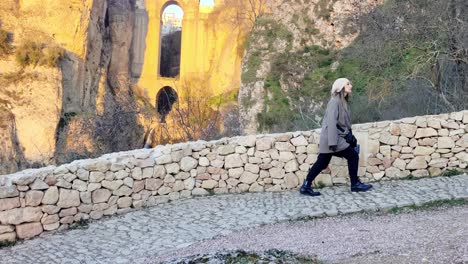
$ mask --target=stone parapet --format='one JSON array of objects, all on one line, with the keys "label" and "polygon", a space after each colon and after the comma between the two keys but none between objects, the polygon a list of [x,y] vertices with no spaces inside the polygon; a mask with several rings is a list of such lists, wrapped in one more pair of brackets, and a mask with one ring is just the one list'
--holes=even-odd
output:
[{"label": "stone parapet", "polygon": [[[200,195],[288,190],[297,188],[306,176],[311,165],[316,161],[318,154],[319,130],[226,138],[210,142],[200,141],[161,146],[154,148],[108,154],[96,159],[78,160],[68,164],[24,171],[0,177],[0,240],[28,239],[47,231],[65,229],[75,222],[128,212],[133,209]],[[398,120],[354,125],[353,129],[361,146],[359,173],[361,180],[371,182],[403,178],[409,176],[420,177],[437,176],[450,169],[466,169],[468,161],[468,110],[444,115],[414,117]],[[330,167],[317,177],[315,184],[326,186],[349,183],[346,160],[333,158]]]}]

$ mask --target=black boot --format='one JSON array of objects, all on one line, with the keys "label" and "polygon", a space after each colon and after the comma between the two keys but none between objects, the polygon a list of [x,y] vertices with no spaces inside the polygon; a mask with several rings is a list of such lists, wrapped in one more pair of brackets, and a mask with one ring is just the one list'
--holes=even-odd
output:
[{"label": "black boot", "polygon": [[320,192],[317,192],[312,189],[311,185],[311,181],[307,180],[306,179],[300,189],[300,193],[304,195],[315,196],[319,196],[320,194]]},{"label": "black boot", "polygon": [[370,184],[363,183],[359,181],[357,181],[357,182],[351,185],[351,192],[365,192],[372,188],[372,185]]}]

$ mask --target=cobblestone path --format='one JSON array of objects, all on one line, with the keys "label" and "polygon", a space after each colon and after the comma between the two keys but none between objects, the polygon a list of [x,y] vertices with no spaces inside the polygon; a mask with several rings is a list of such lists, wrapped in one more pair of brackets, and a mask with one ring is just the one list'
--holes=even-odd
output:
[{"label": "cobblestone path", "polygon": [[48,234],[28,241],[21,242],[12,247],[0,249],[0,264],[28,263],[143,263],[146,256],[153,255],[188,246],[199,241],[234,232],[243,228],[311,217],[331,216],[364,211],[373,211],[421,204],[433,201],[462,198],[468,198],[468,174],[459,176],[428,178],[412,181],[399,181],[376,183],[373,191],[362,193],[351,193],[348,186],[324,188],[320,197],[308,197],[300,195],[297,191],[270,193],[254,193],[221,195],[181,200],[90,223],[86,229],[77,229]]}]

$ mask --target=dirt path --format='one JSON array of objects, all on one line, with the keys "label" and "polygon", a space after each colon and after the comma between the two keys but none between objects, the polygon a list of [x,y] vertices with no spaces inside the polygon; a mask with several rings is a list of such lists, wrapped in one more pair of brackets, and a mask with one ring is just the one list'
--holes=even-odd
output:
[{"label": "dirt path", "polygon": [[292,222],[269,225],[255,228],[243,229],[242,231],[195,244],[187,248],[169,252],[147,260],[154,263],[191,255],[211,253],[229,250],[263,251],[270,249],[276,249],[290,251],[302,255],[315,256],[325,263],[468,263],[468,205],[458,207],[442,208],[426,211],[414,211],[396,214],[360,214],[348,216],[325,218],[304,222]]}]

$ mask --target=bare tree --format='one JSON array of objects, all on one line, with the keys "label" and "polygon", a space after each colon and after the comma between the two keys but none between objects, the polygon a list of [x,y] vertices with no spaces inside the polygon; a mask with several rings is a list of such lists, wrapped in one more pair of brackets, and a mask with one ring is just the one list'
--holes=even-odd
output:
[{"label": "bare tree", "polygon": [[220,111],[219,112],[221,100],[216,101],[212,101],[213,96],[200,87],[192,87],[187,84],[183,84],[179,89],[181,96],[179,101],[174,106],[174,112],[172,116],[172,120],[182,133],[182,138],[189,141],[200,139],[213,139],[219,135],[219,128],[221,120]]}]

